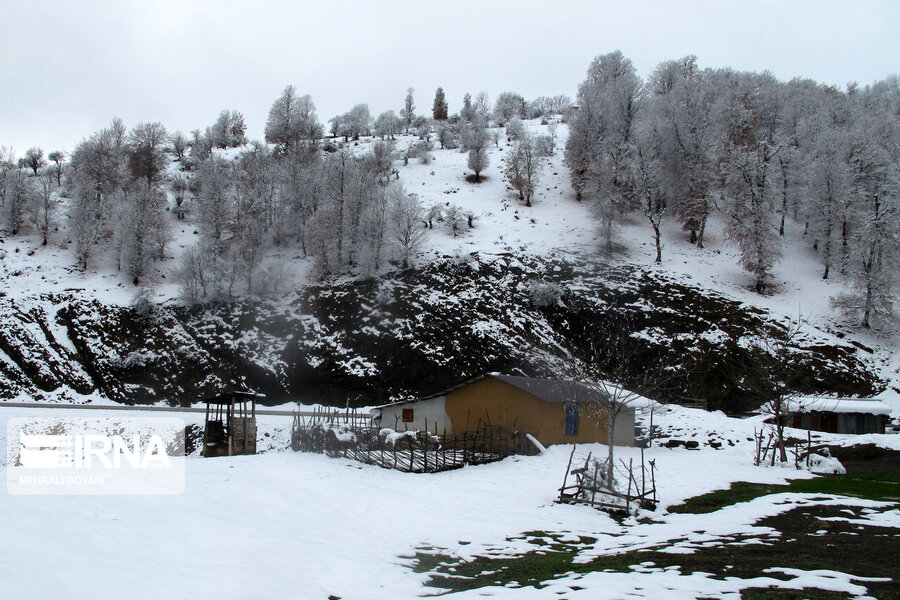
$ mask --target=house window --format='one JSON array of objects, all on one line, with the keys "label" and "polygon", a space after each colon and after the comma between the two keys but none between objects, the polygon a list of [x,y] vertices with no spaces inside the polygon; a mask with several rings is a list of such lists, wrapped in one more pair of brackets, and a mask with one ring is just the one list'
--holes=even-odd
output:
[{"label": "house window", "polygon": [[410,408],[403,408],[402,411],[402,422],[409,423],[413,422],[414,418],[414,409]]},{"label": "house window", "polygon": [[578,405],[570,404],[565,406],[565,436],[573,436],[577,435],[578,423]]}]

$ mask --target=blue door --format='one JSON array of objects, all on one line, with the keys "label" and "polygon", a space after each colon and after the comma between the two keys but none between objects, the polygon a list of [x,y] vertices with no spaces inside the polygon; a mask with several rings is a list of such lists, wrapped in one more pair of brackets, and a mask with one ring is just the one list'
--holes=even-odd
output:
[{"label": "blue door", "polygon": [[571,404],[566,406],[565,415],[565,436],[573,436],[577,435],[578,411],[577,405]]}]

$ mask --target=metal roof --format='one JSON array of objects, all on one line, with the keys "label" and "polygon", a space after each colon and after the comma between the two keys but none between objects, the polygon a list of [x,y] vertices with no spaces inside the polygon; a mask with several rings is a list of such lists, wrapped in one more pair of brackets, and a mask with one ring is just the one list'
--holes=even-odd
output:
[{"label": "metal roof", "polygon": [[891,406],[882,400],[875,398],[844,398],[814,397],[799,397],[788,400],[785,404],[786,412],[821,412],[844,413],[856,413],[880,415],[890,415],[892,411]]}]

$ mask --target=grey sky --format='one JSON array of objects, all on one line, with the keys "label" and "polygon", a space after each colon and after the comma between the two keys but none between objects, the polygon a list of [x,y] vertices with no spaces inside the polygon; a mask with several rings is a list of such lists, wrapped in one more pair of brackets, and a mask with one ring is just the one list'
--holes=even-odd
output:
[{"label": "grey sky", "polygon": [[894,0],[740,1],[600,1],[551,3],[546,1],[376,1],[94,0],[31,2],[0,0],[0,145],[12,146],[20,157],[29,146],[68,150],[118,115],[130,126],[142,121],[161,121],[170,131],[204,129],[226,107],[244,112],[251,137],[260,139],[270,105],[288,83],[313,96],[322,122],[360,102],[368,103],[373,116],[386,109],[400,110],[407,86],[415,87],[418,113],[429,114],[436,86],[444,86],[452,113],[459,110],[463,93],[517,91],[527,98],[562,93],[574,95],[592,57],[620,48],[644,77],[661,61],[695,53],[701,66],[773,72],[780,80],[800,76],[842,86],[852,80],[865,85],[900,71],[900,2]]}]

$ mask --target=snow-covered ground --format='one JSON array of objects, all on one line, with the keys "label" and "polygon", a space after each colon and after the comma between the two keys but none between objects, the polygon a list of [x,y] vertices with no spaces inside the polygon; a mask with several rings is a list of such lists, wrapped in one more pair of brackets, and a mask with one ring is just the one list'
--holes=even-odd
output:
[{"label": "snow-covered ground", "polygon": [[[435,591],[423,586],[428,574],[414,572],[411,558],[420,548],[435,548],[464,560],[483,554],[514,555],[535,549],[521,534],[538,530],[577,540],[577,536],[596,538],[576,560],[587,561],[594,556],[665,545],[668,552],[689,553],[739,534],[750,539],[771,537],[772,529],[755,524],[759,519],[801,506],[826,503],[857,507],[863,516],[882,526],[900,527],[900,513],[873,501],[781,493],[703,515],[667,514],[666,507],[737,481],[775,483],[812,474],[790,468],[753,467],[753,430],[761,425],[758,419],[740,420],[680,407],[661,407],[653,417],[663,434],[700,441],[700,449],[650,447],[644,457],[655,460],[661,506],[648,519],[619,522],[587,506],[554,504],[572,447],[554,445],[544,454],[432,475],[407,474],[323,456],[282,450],[288,441],[291,417],[260,417],[259,440],[269,440],[260,455],[210,459],[187,457],[185,493],[172,496],[18,496],[0,490],[0,598],[85,598],[126,596],[136,598],[328,598],[331,594],[344,599],[410,598]],[[628,574],[598,572],[555,580],[546,588],[489,588],[461,595],[467,597],[557,598],[562,589],[572,598],[653,598],[736,597],[741,588],[774,584],[770,578],[722,579],[647,566]],[[784,587],[810,585],[862,594],[864,584],[848,575],[830,572],[796,572]],[[54,414],[96,416],[107,411],[5,409],[0,417],[0,436],[5,436],[7,418]],[[882,445],[900,448],[898,436],[867,436]],[[605,446],[579,446],[576,456],[605,453]],[[639,449],[619,448],[618,458],[640,458]],[[189,422],[198,422],[202,415],[176,413]],[[723,442],[718,451],[706,443],[712,439]]]}]

